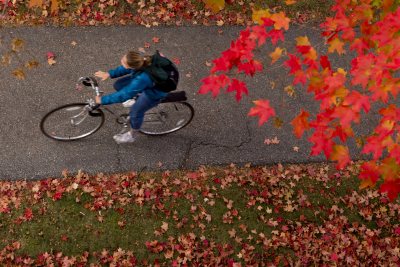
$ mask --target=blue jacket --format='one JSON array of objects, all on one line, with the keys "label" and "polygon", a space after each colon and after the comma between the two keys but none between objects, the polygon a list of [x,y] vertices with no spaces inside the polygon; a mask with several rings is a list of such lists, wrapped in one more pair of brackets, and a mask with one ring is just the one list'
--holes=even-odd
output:
[{"label": "blue jacket", "polygon": [[168,93],[160,91],[156,89],[153,82],[148,74],[144,72],[137,73],[134,69],[127,69],[122,66],[120,66],[115,69],[109,70],[110,78],[117,78],[126,75],[131,74],[132,78],[131,82],[121,90],[111,94],[102,96],[101,101],[102,105],[107,105],[117,103],[121,103],[130,99],[131,99],[139,93],[145,92],[147,96],[153,100],[160,100],[164,98]]}]

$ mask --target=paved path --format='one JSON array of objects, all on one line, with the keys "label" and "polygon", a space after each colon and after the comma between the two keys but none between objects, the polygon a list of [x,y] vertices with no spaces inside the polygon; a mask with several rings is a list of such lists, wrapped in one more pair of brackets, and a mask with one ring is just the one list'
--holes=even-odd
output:
[{"label": "paved path", "polygon": [[[290,121],[305,104],[309,110],[315,110],[316,104],[310,101],[310,97],[300,91],[295,98],[288,97],[282,89],[291,83],[285,68],[279,66],[269,70],[267,75],[259,75],[249,81],[250,95],[237,105],[232,95],[223,95],[215,100],[209,95],[197,95],[200,80],[208,74],[206,63],[224,51],[242,28],[238,27],[166,27],[148,28],[132,26],[119,27],[79,27],[63,28],[49,27],[0,29],[2,41],[0,55],[8,51],[11,38],[20,38],[26,41],[25,50],[12,57],[12,65],[0,68],[0,139],[0,179],[28,179],[59,176],[64,168],[74,172],[80,169],[90,173],[99,172],[107,173],[132,170],[155,169],[195,168],[203,163],[216,165],[233,163],[271,164],[279,162],[300,162],[321,161],[323,157],[309,157],[310,146],[305,138],[298,140],[293,136]],[[116,145],[111,136],[119,131],[112,116],[107,116],[105,126],[94,135],[84,140],[68,143],[52,141],[41,134],[39,124],[41,117],[49,110],[62,104],[84,100],[85,95],[74,90],[75,82],[79,76],[91,75],[99,69],[104,70],[117,66],[122,55],[128,50],[143,47],[145,42],[150,43],[149,53],[159,48],[168,57],[180,59],[181,82],[179,87],[187,91],[190,102],[197,112],[191,125],[177,133],[162,137],[141,136],[136,143],[127,145]],[[276,108],[278,115],[285,123],[281,129],[274,128],[271,123],[261,127],[257,127],[257,119],[246,117],[252,101],[261,97],[268,98]],[[294,27],[286,36],[288,45],[292,46],[296,36],[308,35],[312,42],[322,48],[323,44],[318,32],[312,27]],[[33,59],[40,63],[38,68],[26,70],[26,80],[18,80],[11,75],[12,70]],[[46,57],[47,51],[56,54],[56,65],[48,66]],[[264,139],[276,137],[281,141],[276,145],[264,145]],[[106,92],[112,92],[112,81],[107,81],[100,84]],[[368,129],[376,118],[370,116],[361,128]],[[259,54],[265,57],[270,48],[266,47]],[[156,45],[152,41],[153,36],[161,39]],[[336,60],[334,65],[341,66],[343,62]],[[298,152],[293,151],[294,146],[300,147]],[[271,89],[271,82],[275,82],[275,88]]]}]

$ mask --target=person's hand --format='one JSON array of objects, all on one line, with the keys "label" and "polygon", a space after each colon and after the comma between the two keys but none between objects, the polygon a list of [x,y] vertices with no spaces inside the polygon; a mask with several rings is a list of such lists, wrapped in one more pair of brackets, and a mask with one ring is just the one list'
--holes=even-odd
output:
[{"label": "person's hand", "polygon": [[96,104],[101,104],[101,96],[96,96],[95,99]]},{"label": "person's hand", "polygon": [[103,81],[109,78],[110,78],[110,76],[108,72],[98,71],[95,73],[95,76],[101,78],[102,80]]}]

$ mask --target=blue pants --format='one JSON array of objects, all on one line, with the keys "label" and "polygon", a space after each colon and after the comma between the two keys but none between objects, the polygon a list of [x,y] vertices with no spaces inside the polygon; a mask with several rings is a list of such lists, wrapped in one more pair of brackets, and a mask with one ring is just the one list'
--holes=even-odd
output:
[{"label": "blue pants", "polygon": [[[156,106],[160,103],[160,100],[153,100],[148,97],[144,91],[140,94],[136,100],[135,104],[131,107],[129,117],[130,115],[130,122],[131,128],[135,130],[139,130],[143,122],[145,112],[152,108]],[[131,76],[127,76],[117,80],[114,84],[114,89],[118,91],[129,84],[131,82],[132,78]]]}]

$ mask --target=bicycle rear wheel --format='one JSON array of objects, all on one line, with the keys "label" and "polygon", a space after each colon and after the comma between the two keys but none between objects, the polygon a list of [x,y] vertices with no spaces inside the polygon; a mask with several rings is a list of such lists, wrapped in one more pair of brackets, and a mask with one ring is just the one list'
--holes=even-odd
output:
[{"label": "bicycle rear wheel", "polygon": [[178,131],[188,125],[191,121],[194,115],[194,110],[192,106],[188,103],[184,102],[168,102],[164,103],[161,103],[156,106],[145,113],[144,120],[142,125],[140,131],[141,132],[148,135],[163,135]]},{"label": "bicycle rear wheel", "polygon": [[40,124],[40,128],[44,135],[52,139],[63,141],[71,141],[81,139],[95,133],[103,125],[105,118],[103,111],[99,109],[89,112],[86,103],[75,103],[61,106],[50,111],[43,117]]}]

